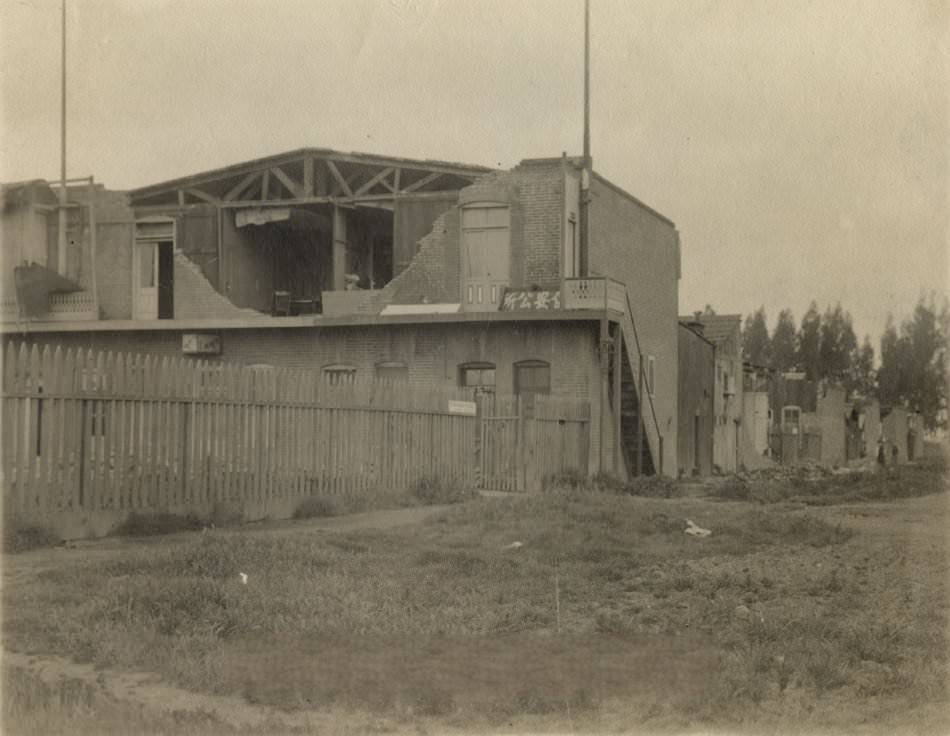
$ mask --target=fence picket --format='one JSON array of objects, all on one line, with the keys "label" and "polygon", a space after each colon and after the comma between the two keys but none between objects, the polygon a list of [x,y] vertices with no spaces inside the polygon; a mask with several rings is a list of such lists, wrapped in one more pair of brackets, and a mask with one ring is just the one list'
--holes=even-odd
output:
[{"label": "fence picket", "polygon": [[3,368],[2,497],[12,511],[92,513],[136,510],[144,512],[185,508],[206,512],[221,502],[267,512],[271,507],[291,511],[306,494],[372,494],[386,488],[406,490],[422,477],[514,490],[536,489],[548,473],[574,467],[586,472],[590,427],[588,403],[536,396],[533,418],[524,418],[518,397],[498,395],[480,402],[479,417],[449,413],[449,400],[471,401],[470,390],[286,369],[266,370],[173,358],[55,348],[38,349],[35,345],[8,343],[0,358]]}]

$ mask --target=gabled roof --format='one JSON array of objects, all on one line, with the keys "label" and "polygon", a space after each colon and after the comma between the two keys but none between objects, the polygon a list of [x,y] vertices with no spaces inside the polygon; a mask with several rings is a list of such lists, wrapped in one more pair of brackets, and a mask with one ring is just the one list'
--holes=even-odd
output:
[{"label": "gabled roof", "polygon": [[737,331],[741,331],[742,315],[713,315],[701,314],[697,316],[693,315],[681,316],[680,321],[686,324],[698,322],[703,326],[703,336],[715,344],[719,345],[734,336]]},{"label": "gabled roof", "polygon": [[181,202],[225,202],[242,200],[300,199],[313,196],[328,195],[377,197],[402,193],[461,189],[493,168],[427,159],[421,160],[354,152],[344,152],[323,148],[302,148],[292,151],[247,161],[133,189],[129,193],[134,205]]}]

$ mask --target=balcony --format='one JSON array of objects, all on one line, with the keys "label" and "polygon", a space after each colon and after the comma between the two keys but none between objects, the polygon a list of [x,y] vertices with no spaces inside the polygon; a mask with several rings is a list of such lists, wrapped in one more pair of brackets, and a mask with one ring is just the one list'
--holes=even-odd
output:
[{"label": "balcony", "polygon": [[48,309],[46,313],[32,318],[20,316],[17,302],[15,298],[5,298],[0,301],[0,320],[4,323],[23,321],[58,322],[93,320],[98,319],[98,311],[94,295],[89,291],[79,291],[68,293],[53,293],[48,296]]},{"label": "balcony", "polygon": [[625,287],[623,283],[606,277],[590,277],[564,279],[562,283],[562,309],[578,309],[609,310],[621,313],[626,313],[626,304]]}]

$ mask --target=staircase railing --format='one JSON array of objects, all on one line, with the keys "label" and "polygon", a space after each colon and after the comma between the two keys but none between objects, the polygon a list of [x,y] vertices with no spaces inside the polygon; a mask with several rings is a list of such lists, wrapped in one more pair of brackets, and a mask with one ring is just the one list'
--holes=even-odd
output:
[{"label": "staircase railing", "polygon": [[650,442],[650,436],[647,432],[649,446],[653,455],[654,465],[658,474],[662,473],[663,462],[662,453],[662,435],[660,431],[652,395],[652,386],[641,392],[639,386],[643,385],[644,374],[643,355],[633,311],[628,292],[625,287],[624,292],[626,303],[626,314],[631,324],[637,355],[638,374],[636,378],[638,387],[637,392],[640,410],[638,420],[645,429],[646,425],[644,418],[644,397],[639,394],[646,394],[656,436],[656,442]]}]

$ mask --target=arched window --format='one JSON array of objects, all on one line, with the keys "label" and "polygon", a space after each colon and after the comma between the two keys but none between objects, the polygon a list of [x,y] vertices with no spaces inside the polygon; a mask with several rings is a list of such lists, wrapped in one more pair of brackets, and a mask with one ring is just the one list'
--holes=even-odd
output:
[{"label": "arched window", "polygon": [[480,362],[472,362],[459,365],[459,385],[466,388],[473,388],[486,391],[495,389],[496,381],[496,371],[494,363]]},{"label": "arched window", "polygon": [[544,361],[536,360],[526,360],[514,364],[514,390],[516,394],[521,395],[550,394],[550,364]]},{"label": "arched window", "polygon": [[408,367],[406,363],[395,361],[379,362],[375,368],[377,379],[390,382],[408,382]]},{"label": "arched window", "polygon": [[348,364],[332,364],[323,367],[322,371],[325,379],[332,384],[336,384],[354,378],[356,374],[356,367]]}]

